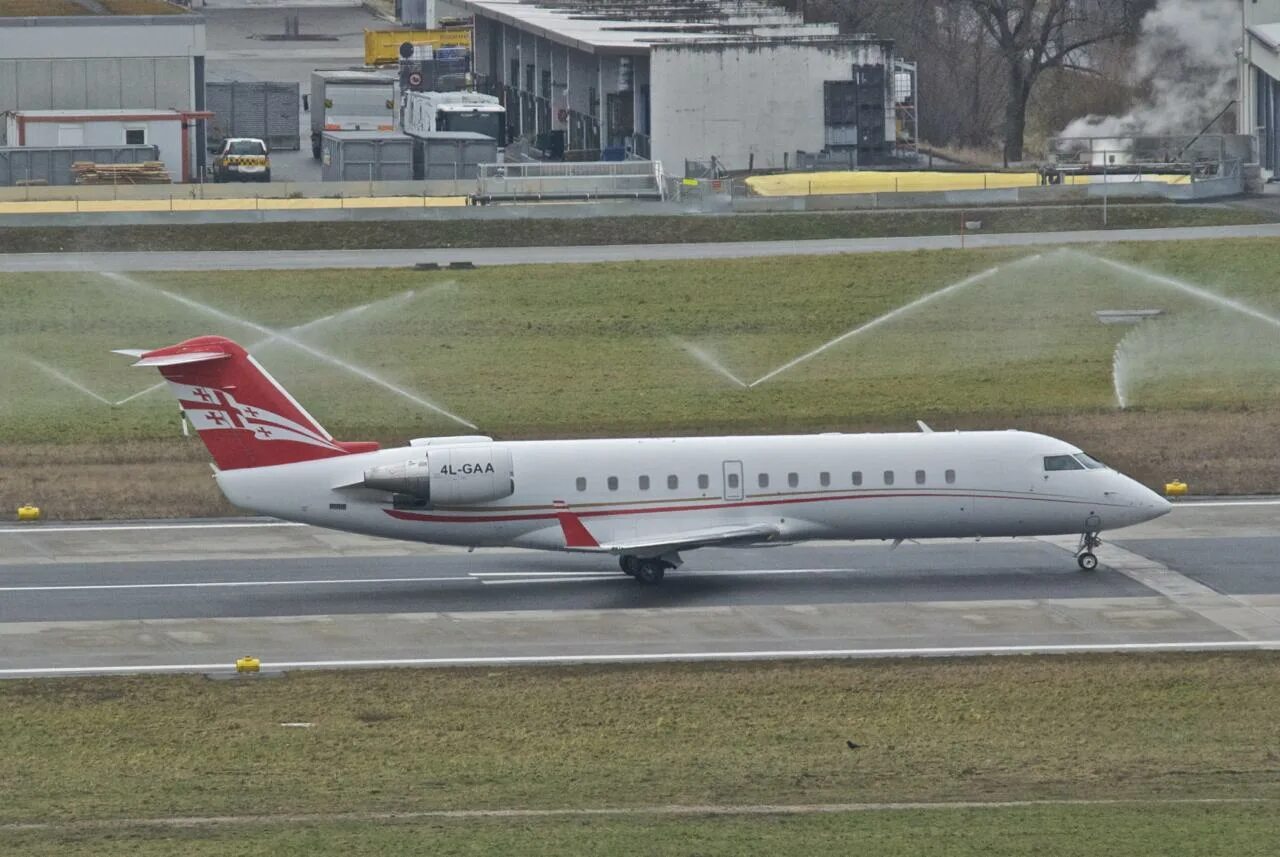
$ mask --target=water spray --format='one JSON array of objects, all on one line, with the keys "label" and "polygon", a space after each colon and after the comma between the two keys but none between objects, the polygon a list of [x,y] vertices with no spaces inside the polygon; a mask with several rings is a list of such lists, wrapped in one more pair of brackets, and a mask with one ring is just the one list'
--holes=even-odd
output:
[{"label": "water spray", "polygon": [[22,358],[42,371],[56,379],[103,404],[111,405],[114,403],[85,386],[56,368],[28,355],[21,355]]},{"label": "water spray", "polygon": [[145,284],[117,272],[102,272],[102,276],[118,284],[161,296],[224,321],[253,329],[265,335],[268,341],[279,340],[317,359],[344,370],[471,429],[478,429],[476,425],[420,396],[391,383],[368,370],[344,360],[299,340],[286,331],[275,330],[229,313],[186,296]]},{"label": "water spray", "polygon": [[672,337],[674,343],[704,365],[741,388],[747,388],[751,386],[735,375],[706,350],[694,344],[678,338]]}]

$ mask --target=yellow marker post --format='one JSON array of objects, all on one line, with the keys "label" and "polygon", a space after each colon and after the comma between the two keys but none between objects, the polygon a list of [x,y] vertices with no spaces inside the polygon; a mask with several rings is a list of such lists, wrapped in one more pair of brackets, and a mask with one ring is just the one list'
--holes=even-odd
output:
[{"label": "yellow marker post", "polygon": [[29,504],[25,504],[17,508],[17,519],[21,522],[30,522],[38,520],[41,514],[41,510],[36,506]]},{"label": "yellow marker post", "polygon": [[1189,486],[1180,480],[1175,479],[1165,484],[1165,495],[1171,497],[1188,495]]}]

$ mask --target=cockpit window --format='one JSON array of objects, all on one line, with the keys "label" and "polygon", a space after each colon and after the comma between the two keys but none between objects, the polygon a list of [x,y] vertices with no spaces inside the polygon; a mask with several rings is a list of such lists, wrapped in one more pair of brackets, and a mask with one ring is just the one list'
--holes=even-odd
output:
[{"label": "cockpit window", "polygon": [[1088,469],[1107,469],[1107,465],[1082,452],[1076,454],[1074,457]]},{"label": "cockpit window", "polygon": [[1057,471],[1080,470],[1086,469],[1084,465],[1078,461],[1071,455],[1044,456],[1044,469],[1047,471]]}]

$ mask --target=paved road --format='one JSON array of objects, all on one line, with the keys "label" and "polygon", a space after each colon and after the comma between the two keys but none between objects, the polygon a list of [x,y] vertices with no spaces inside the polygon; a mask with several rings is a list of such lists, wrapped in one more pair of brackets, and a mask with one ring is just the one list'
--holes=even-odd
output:
[{"label": "paved road", "polygon": [[905,546],[816,544],[774,550],[699,550],[659,588],[645,588],[620,575],[607,559],[516,551],[466,551],[370,539],[301,526],[258,522],[0,527],[0,677],[66,671],[227,670],[236,656],[253,652],[269,666],[544,662],[894,654],[945,654],[985,651],[1280,647],[1280,500],[1178,507],[1169,517],[1123,532],[1102,549],[1103,568],[1091,575],[1075,570],[1070,539],[937,542]]},{"label": "paved road", "polygon": [[[400,267],[426,262],[470,261],[477,265],[493,265],[741,258],[748,257],[908,251],[960,247],[959,236],[902,237],[792,241],[458,249],[438,250],[364,250],[205,252],[147,252],[0,254],[0,272],[198,270],[287,269]],[[1213,238],[1280,237],[1280,224],[1230,226],[970,235],[965,240],[965,247],[1009,247],[1104,243],[1124,241],[1169,241]]]}]

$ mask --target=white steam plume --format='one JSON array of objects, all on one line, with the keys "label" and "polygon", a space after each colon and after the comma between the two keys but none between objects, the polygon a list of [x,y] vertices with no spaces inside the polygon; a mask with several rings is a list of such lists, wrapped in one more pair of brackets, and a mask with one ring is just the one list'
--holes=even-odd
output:
[{"label": "white steam plume", "polygon": [[1131,73],[1131,82],[1147,91],[1146,96],[1123,116],[1090,115],[1071,122],[1060,136],[1097,136],[1162,135],[1194,133],[1226,106],[1236,93],[1237,68],[1235,54],[1241,31],[1240,0],[1162,0],[1142,20]]}]

